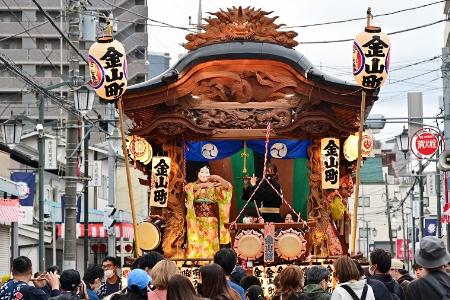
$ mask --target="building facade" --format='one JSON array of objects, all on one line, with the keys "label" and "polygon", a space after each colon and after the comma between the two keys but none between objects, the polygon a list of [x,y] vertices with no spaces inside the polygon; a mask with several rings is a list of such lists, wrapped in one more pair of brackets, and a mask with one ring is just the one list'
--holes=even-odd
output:
[{"label": "building facade", "polygon": [[[31,1],[19,0],[6,0],[0,4],[0,53],[5,55],[45,87],[67,81],[69,66],[68,47],[55,28],[49,23],[44,15]],[[146,0],[124,0],[114,1],[114,6],[109,5],[107,1],[93,0],[88,5],[82,15],[83,24],[91,20],[87,27],[95,35],[95,28],[101,28],[105,21],[104,16],[112,16],[115,32],[115,38],[123,43],[127,53],[128,69],[128,84],[132,85],[146,80],[148,71],[146,64],[148,39],[146,25],[146,19],[148,12]],[[0,68],[0,113],[0,120],[8,119],[11,109],[15,115],[23,113],[32,118],[37,118],[38,114],[35,94],[30,91],[22,81],[17,78],[9,71],[4,68]],[[63,31],[67,33],[67,26],[64,19],[66,1],[54,0],[44,0],[39,2],[43,8]],[[61,114],[59,109],[50,103],[46,103],[46,119],[59,119]],[[81,40],[80,45],[80,51],[85,57],[92,42]],[[80,61],[80,74],[89,79],[88,67]],[[54,90],[59,91],[63,97],[67,95],[67,86]],[[97,102],[96,109],[101,115],[105,107]],[[88,35],[82,31],[80,35],[86,39]]]},{"label": "building facade", "polygon": [[153,78],[161,74],[165,71],[169,69],[170,61],[170,53],[154,52],[149,51],[148,54],[148,58],[149,62],[148,67],[148,72],[149,78]]}]

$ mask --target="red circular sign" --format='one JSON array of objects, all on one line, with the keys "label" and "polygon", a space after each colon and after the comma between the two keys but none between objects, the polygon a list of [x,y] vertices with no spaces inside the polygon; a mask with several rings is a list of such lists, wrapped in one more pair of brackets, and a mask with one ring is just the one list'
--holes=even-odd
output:
[{"label": "red circular sign", "polygon": [[433,134],[429,132],[424,132],[420,134],[416,137],[415,143],[415,147],[418,153],[425,156],[432,156],[437,150],[439,146],[439,141],[437,137]]}]

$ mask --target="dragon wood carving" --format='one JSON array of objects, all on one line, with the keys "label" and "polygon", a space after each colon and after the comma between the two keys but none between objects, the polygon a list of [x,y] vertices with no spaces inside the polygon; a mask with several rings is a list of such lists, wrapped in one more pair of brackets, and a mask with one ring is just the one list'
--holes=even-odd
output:
[{"label": "dragon wood carving", "polygon": [[184,162],[183,158],[182,149],[174,144],[163,144],[163,149],[171,159],[171,165],[169,181],[169,186],[168,209],[166,219],[167,220],[162,245],[165,256],[169,258],[179,258],[184,256],[183,253],[182,246],[184,242],[185,230],[184,221],[185,223],[185,212],[184,201],[179,199],[184,199],[184,192],[183,187],[184,177],[182,169],[179,164]]},{"label": "dragon wood carving", "polygon": [[226,71],[204,72],[195,82],[195,88],[190,92],[194,95],[214,101],[221,102],[235,102],[246,103],[251,101],[262,102],[273,101],[286,96],[286,94],[293,94],[299,86],[299,81],[293,77],[282,74],[275,76],[266,71],[256,70],[247,70],[243,71]]},{"label": "dragon wood carving", "polygon": [[202,46],[223,42],[229,40],[250,40],[268,42],[279,44],[291,48],[299,45],[294,39],[298,34],[293,31],[279,31],[279,28],[285,24],[274,24],[277,17],[266,17],[273,12],[267,12],[260,9],[256,10],[250,7],[242,8],[240,5],[238,8],[233,6],[232,8],[228,8],[227,11],[221,10],[215,13],[208,13],[212,16],[204,19],[207,23],[201,26],[204,32],[195,34],[189,34],[185,37],[188,42],[183,46],[189,50],[193,50]]},{"label": "dragon wood carving", "polygon": [[272,126],[275,128],[282,128],[290,125],[295,117],[296,113],[294,109],[274,108],[276,109],[190,109],[183,110],[181,113],[198,125],[207,128],[225,128],[252,129],[265,128],[268,122],[272,122]]}]

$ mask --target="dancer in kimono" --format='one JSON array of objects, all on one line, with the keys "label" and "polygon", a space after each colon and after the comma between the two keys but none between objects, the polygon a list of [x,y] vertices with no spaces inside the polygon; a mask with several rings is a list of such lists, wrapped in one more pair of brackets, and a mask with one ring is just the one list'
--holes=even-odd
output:
[{"label": "dancer in kimono", "polygon": [[191,258],[212,258],[219,249],[221,245],[230,244],[230,232],[225,228],[224,224],[229,222],[232,193],[232,186],[228,181],[217,175],[210,175],[209,168],[205,166],[200,169],[197,181],[187,184],[185,188],[186,194],[187,220],[187,250],[186,257]]}]

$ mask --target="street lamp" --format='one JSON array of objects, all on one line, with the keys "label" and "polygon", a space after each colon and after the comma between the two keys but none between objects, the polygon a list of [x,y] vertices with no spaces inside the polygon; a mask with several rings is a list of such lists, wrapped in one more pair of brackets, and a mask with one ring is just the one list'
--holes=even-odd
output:
[{"label": "street lamp", "polygon": [[116,154],[118,153],[121,146],[121,136],[120,132],[118,128],[114,128],[110,135],[109,135],[107,139],[108,139],[109,145]]},{"label": "street lamp", "polygon": [[396,139],[397,145],[400,151],[403,152],[405,158],[406,160],[406,155],[409,149],[409,140],[408,131],[404,126],[401,134],[396,137]]},{"label": "street lamp", "polygon": [[375,238],[376,237],[378,232],[376,228],[372,228],[372,236]]},{"label": "street lamp", "polygon": [[8,145],[12,149],[15,145],[20,143],[23,129],[23,124],[21,119],[15,118],[11,115],[10,119],[9,119],[5,122],[0,124],[4,143]]},{"label": "street lamp", "polygon": [[92,110],[93,103],[95,98],[95,91],[90,89],[85,86],[81,87],[75,91],[74,95],[75,105],[75,109],[83,116],[85,116],[88,112]]}]

